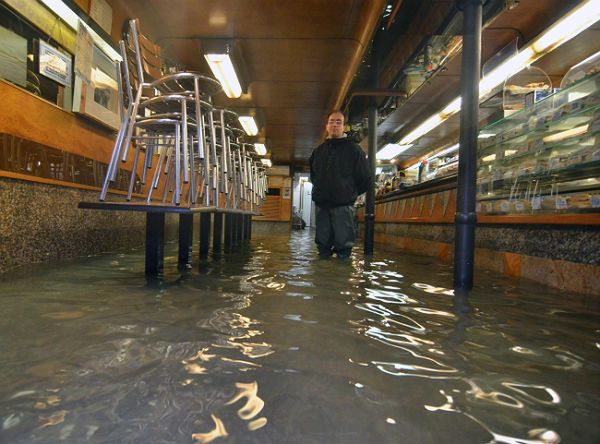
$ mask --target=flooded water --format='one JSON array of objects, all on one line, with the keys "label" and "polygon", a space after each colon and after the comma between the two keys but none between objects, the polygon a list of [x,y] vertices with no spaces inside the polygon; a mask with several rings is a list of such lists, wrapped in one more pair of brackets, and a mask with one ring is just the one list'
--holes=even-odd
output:
[{"label": "flooded water", "polygon": [[467,299],[451,292],[452,269],[431,258],[404,255],[379,245],[372,260],[365,262],[358,247],[349,261],[318,260],[309,231],[286,235],[255,236],[248,249],[222,259],[209,258],[185,273],[177,272],[175,244],[169,247],[164,279],[149,282],[143,276],[143,251],[89,258],[53,266],[43,266],[0,279],[2,314],[0,318],[0,443],[330,443],[600,443],[600,309],[597,303],[530,283],[513,281],[479,271],[476,287]]}]

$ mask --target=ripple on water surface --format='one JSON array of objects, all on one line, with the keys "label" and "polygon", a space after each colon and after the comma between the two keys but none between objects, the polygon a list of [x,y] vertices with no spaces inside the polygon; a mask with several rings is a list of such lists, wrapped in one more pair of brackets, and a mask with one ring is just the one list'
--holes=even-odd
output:
[{"label": "ripple on water surface", "polygon": [[132,442],[175,443],[395,443],[399,442],[424,443],[511,443],[600,442],[600,330],[598,305],[575,296],[477,271],[477,286],[468,297],[450,290],[452,268],[427,257],[408,256],[378,244],[374,258],[366,261],[357,247],[350,260],[318,260],[309,231],[284,235],[256,236],[248,247],[226,258],[208,258],[184,273],[177,272],[175,244],[168,245],[164,278],[145,280],[142,252],[95,257],[6,276],[0,282],[4,312],[0,318],[0,443],[115,443]]}]

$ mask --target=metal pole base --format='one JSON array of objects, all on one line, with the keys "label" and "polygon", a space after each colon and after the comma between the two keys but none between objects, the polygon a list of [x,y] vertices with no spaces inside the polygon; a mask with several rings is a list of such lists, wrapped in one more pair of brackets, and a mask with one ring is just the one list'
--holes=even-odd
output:
[{"label": "metal pole base", "polygon": [[213,226],[213,254],[218,255],[221,253],[222,246],[223,232],[223,213],[214,213]]},{"label": "metal pole base", "polygon": [[179,244],[178,267],[180,269],[185,269],[191,267],[192,259],[193,228],[193,214],[179,214]]},{"label": "metal pole base", "polygon": [[200,216],[200,222],[199,245],[199,253],[200,257],[205,257],[208,255],[210,238],[211,222],[211,213],[202,213]]},{"label": "metal pole base", "polygon": [[146,241],[145,264],[145,274],[151,276],[157,276],[163,272],[164,260],[164,239],[165,217],[165,213],[152,213],[148,212],[146,215]]},{"label": "metal pole base", "polygon": [[224,239],[224,250],[229,253],[232,249],[234,241],[234,234],[235,226],[234,228],[235,220],[235,215],[228,212],[225,216]]},{"label": "metal pole base", "polygon": [[455,218],[455,249],[454,256],[455,260],[454,273],[454,289],[470,290],[473,285],[474,247],[476,220],[476,213],[456,213]]},{"label": "metal pole base", "polygon": [[374,237],[375,215],[373,214],[366,214],[364,224],[364,255],[372,255],[374,251]]}]

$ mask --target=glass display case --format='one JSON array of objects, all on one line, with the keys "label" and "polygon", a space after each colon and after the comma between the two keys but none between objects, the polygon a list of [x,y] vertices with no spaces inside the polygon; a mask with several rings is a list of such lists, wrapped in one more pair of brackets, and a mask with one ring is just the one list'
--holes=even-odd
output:
[{"label": "glass display case", "polygon": [[600,212],[600,73],[593,73],[546,98],[483,128],[479,137],[477,190],[478,195],[477,212],[485,214],[532,214],[554,212]]},{"label": "glass display case", "polygon": [[427,160],[427,164],[422,178],[422,182],[429,181],[434,179],[456,175],[458,171],[458,147],[456,151],[442,156],[437,156]]}]

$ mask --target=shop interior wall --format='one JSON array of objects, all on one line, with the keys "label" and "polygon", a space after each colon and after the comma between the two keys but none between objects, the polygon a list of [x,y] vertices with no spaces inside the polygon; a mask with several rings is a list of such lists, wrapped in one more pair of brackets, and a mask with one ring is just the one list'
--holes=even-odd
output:
[{"label": "shop interior wall", "polygon": [[[76,205],[81,201],[98,199],[98,191],[81,189],[46,183],[33,177],[16,179],[9,172],[0,172],[0,274],[33,263],[93,254],[116,249],[143,245],[145,221],[144,214],[79,210]],[[0,133],[13,135],[74,154],[108,163],[116,133],[95,123],[62,109],[7,82],[0,80],[0,95],[2,102],[0,109]],[[126,14],[117,4],[113,4],[113,38],[118,40]],[[89,11],[89,0],[74,0],[84,10]]]}]

